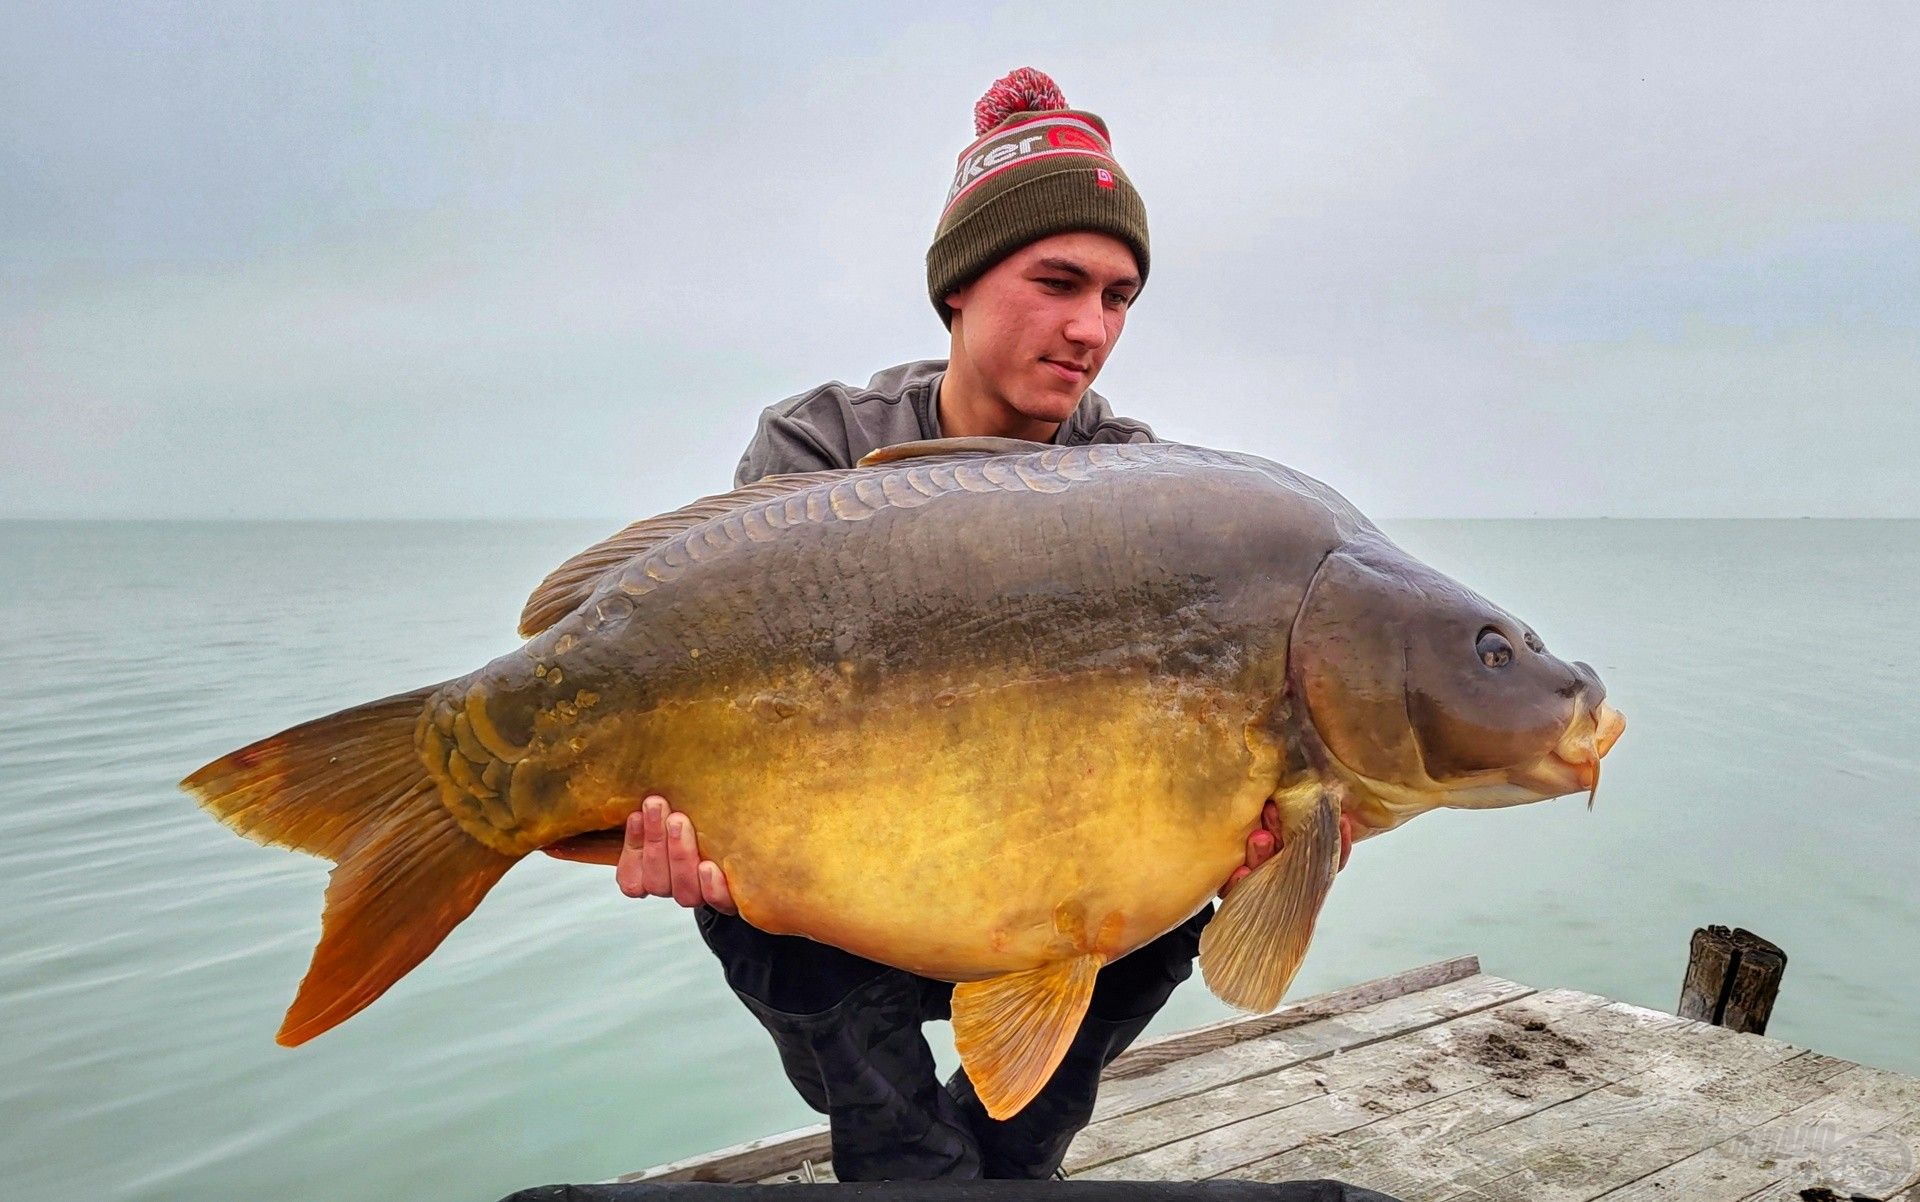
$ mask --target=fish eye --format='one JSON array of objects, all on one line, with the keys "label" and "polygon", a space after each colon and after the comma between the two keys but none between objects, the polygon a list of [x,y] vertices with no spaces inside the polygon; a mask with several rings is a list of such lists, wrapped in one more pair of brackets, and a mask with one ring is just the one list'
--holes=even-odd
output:
[{"label": "fish eye", "polygon": [[1533,631],[1529,630],[1524,633],[1524,641],[1528,648],[1537,653],[1545,653],[1544,644]]},{"label": "fish eye", "polygon": [[1500,632],[1491,627],[1485,627],[1479,634],[1476,644],[1476,651],[1482,663],[1489,668],[1503,668],[1510,663],[1513,653],[1512,645]]}]

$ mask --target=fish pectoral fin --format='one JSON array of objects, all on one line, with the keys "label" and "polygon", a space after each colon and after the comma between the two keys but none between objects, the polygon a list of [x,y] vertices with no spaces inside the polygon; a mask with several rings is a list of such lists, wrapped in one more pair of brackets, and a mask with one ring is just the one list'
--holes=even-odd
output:
[{"label": "fish pectoral fin", "polygon": [[550,857],[568,861],[609,866],[617,866],[625,844],[625,832],[623,827],[589,832],[565,838],[538,849]]},{"label": "fish pectoral fin", "polygon": [[1266,1012],[1278,1005],[1304,959],[1314,926],[1338,870],[1340,847],[1338,804],[1331,795],[1322,794],[1303,828],[1290,832],[1280,852],[1234,886],[1203,933],[1199,948],[1199,961],[1206,984],[1221,1000],[1247,1011]]},{"label": "fish pectoral fin", "polygon": [[956,1046],[966,1073],[990,1117],[1002,1121],[1020,1112],[1045,1085],[1070,1046],[1090,1001],[1097,974],[1106,958],[1094,953],[1034,969],[956,985],[952,997],[952,1019]]},{"label": "fish pectoral fin", "polygon": [[859,460],[857,467],[863,468],[887,464],[908,459],[932,456],[1024,454],[1054,449],[1053,444],[1012,438],[981,436],[969,436],[915,441],[880,448],[870,452]]}]

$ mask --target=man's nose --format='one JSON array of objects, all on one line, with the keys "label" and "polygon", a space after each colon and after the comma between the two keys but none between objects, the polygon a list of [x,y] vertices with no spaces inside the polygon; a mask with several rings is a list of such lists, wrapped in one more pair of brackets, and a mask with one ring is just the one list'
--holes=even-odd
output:
[{"label": "man's nose", "polygon": [[1089,299],[1077,304],[1064,331],[1066,337],[1075,344],[1095,351],[1106,344],[1108,336],[1100,297],[1096,294]]}]

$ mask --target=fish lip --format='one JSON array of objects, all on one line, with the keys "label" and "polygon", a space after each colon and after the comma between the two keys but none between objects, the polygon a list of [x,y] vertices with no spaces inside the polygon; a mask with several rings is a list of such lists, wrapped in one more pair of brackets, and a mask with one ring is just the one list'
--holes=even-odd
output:
[{"label": "fish lip", "polygon": [[1603,758],[1614,746],[1626,728],[1626,719],[1620,711],[1603,700],[1597,706],[1594,711],[1595,724],[1594,745],[1596,757]]},{"label": "fish lip", "polygon": [[1554,791],[1545,793],[1548,798],[1583,791],[1587,793],[1589,809],[1593,804],[1601,774],[1601,762],[1626,728],[1624,715],[1601,699],[1584,711],[1578,710],[1551,752],[1514,778],[1516,782],[1533,789]]},{"label": "fish lip", "polygon": [[1578,759],[1570,757],[1557,749],[1548,757],[1570,773],[1580,789],[1592,789],[1597,782],[1599,774],[1599,757],[1588,759]]},{"label": "fish lip", "polygon": [[1616,708],[1602,698],[1585,705],[1577,706],[1548,756],[1577,767],[1584,765],[1597,765],[1613,747],[1625,729],[1626,719]]},{"label": "fish lip", "polygon": [[1523,768],[1509,771],[1505,778],[1510,784],[1533,794],[1533,800],[1542,801],[1578,793],[1586,793],[1591,797],[1597,784],[1598,761],[1581,761],[1569,758],[1556,749]]}]

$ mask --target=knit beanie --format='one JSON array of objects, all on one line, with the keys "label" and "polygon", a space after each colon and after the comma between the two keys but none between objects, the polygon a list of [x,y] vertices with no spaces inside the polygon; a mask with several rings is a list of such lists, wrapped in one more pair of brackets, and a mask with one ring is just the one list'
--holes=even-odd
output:
[{"label": "knit beanie", "polygon": [[943,298],[976,279],[1003,258],[1035,240],[1068,231],[1090,230],[1114,236],[1132,248],[1143,287],[1149,267],[1147,216],[1140,197],[1113,157],[1107,125],[1095,114],[1070,108],[1049,76],[1030,68],[1018,68],[995,83],[974,107],[976,140],[962,152],[927,258],[929,297],[949,328],[953,315]]}]

